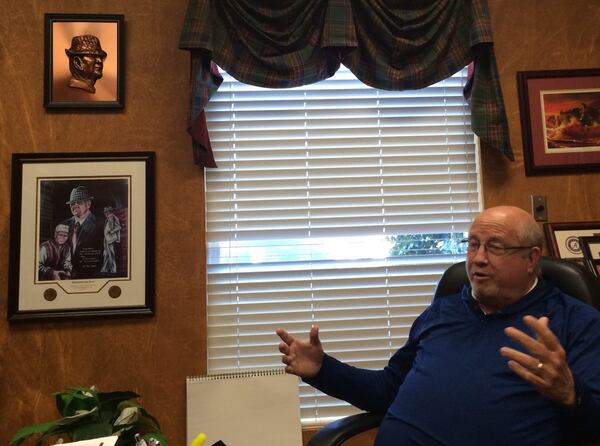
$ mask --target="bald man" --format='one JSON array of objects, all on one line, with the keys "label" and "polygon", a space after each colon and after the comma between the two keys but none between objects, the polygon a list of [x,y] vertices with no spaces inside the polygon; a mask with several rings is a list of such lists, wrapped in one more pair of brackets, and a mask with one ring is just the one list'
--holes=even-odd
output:
[{"label": "bald man", "polygon": [[383,370],[359,369],[343,363],[324,353],[316,325],[311,328],[308,340],[301,340],[280,329],[276,331],[281,339],[279,346],[287,372],[297,375],[316,388],[365,410],[385,414],[376,438],[376,446],[409,445],[558,445],[568,437],[600,438],[600,313],[593,308],[565,294],[538,275],[543,235],[533,217],[518,207],[500,206],[486,210],[476,217],[469,231],[466,265],[470,285],[457,294],[437,299],[414,321],[407,344],[395,353]]}]

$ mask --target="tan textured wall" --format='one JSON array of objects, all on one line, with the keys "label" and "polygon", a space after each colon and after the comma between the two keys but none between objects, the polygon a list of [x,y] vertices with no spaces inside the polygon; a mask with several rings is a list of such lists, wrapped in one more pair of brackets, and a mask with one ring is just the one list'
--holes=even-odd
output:
[{"label": "tan textured wall", "polygon": [[[32,0],[3,0],[0,18],[0,233],[8,235],[10,191],[10,155],[14,152],[105,151],[152,150],[157,152],[156,192],[156,313],[155,317],[17,324],[6,323],[8,237],[0,239],[0,340],[0,444],[7,444],[11,435],[22,425],[52,419],[56,414],[50,393],[67,386],[95,384],[104,390],[131,389],[143,394],[145,406],[160,419],[173,446],[185,444],[185,375],[200,373],[205,366],[204,297],[205,291],[202,172],[192,164],[186,129],[188,55],[176,48],[186,0],[122,1]],[[516,82],[516,71],[600,67],[600,3],[584,0],[556,1],[489,0],[496,46],[516,160],[513,164],[490,152],[483,153],[483,181],[486,206],[507,203],[529,209],[529,194],[547,194],[551,221],[600,220],[600,173],[525,178],[524,171]],[[126,21],[126,107],[124,112],[47,114],[43,107],[43,14],[47,12],[123,13]]]}]

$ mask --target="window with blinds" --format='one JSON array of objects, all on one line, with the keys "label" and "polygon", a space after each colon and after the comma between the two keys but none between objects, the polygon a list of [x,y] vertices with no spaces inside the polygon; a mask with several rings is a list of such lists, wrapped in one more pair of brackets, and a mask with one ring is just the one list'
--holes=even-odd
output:
[{"label": "window with blinds", "polygon": [[[435,85],[419,91],[381,91],[362,84],[343,66],[334,77],[319,83],[291,89],[266,89],[243,84],[224,73],[224,81],[207,108],[209,131],[218,168],[206,170],[206,189],[208,260],[208,366],[210,374],[281,366],[275,330],[278,326],[306,339],[311,324],[318,324],[326,353],[360,367],[381,368],[405,341],[413,320],[429,305],[438,278],[449,265],[465,258],[460,242],[480,205],[478,158],[474,135],[470,129],[470,111],[462,96],[467,69]],[[358,411],[347,404],[327,396],[306,385],[300,385],[303,424],[321,424]]]}]

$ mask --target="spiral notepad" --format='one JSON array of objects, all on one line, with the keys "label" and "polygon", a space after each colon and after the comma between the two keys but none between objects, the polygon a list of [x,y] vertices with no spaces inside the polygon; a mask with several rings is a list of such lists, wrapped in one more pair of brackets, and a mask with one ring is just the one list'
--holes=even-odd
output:
[{"label": "spiral notepad", "polygon": [[220,440],[228,446],[263,446],[267,445],[288,446],[302,446],[298,385],[298,378],[279,369],[190,377],[186,379],[187,407],[187,445],[201,432],[206,434],[206,445],[210,446]]}]

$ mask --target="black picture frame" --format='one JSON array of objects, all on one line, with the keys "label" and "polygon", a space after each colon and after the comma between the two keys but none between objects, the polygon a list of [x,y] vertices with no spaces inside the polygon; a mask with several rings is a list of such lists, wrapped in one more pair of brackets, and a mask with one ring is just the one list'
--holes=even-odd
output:
[{"label": "black picture frame", "polygon": [[600,171],[600,127],[596,118],[600,110],[600,69],[578,69],[572,70],[523,71],[517,73],[518,90],[522,137],[526,176],[568,174],[583,172]]},{"label": "black picture frame", "polygon": [[595,276],[600,278],[600,236],[584,237],[579,238],[581,248],[583,253],[585,264],[588,268]]},{"label": "black picture frame", "polygon": [[[8,297],[8,321],[14,321],[80,317],[87,316],[153,315],[154,311],[154,225],[155,152],[138,152],[52,153],[25,153],[12,155],[12,175]],[[75,225],[76,216],[87,216],[80,225]]]},{"label": "black picture frame", "polygon": [[103,109],[122,109],[124,105],[125,50],[124,39],[124,16],[119,14],[45,14],[44,106],[50,110]]}]

